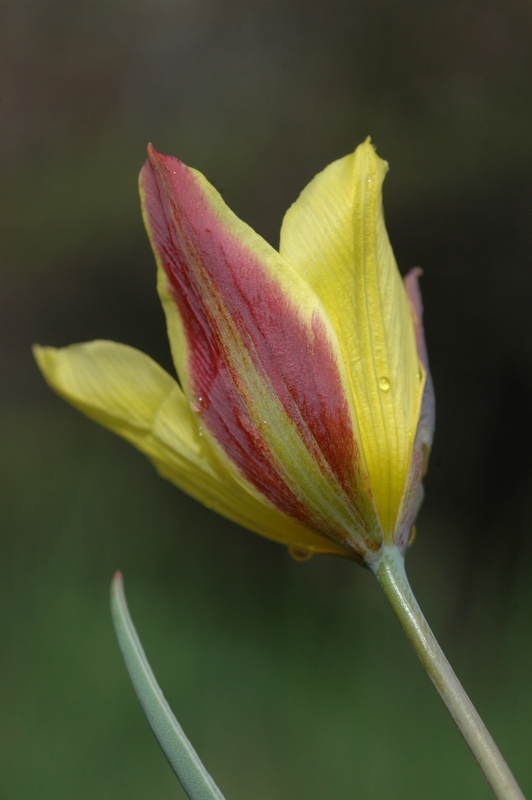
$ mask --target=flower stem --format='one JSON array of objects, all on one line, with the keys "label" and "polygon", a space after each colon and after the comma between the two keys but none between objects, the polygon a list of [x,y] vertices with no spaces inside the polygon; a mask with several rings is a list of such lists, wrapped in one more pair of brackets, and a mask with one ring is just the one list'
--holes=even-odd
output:
[{"label": "flower stem", "polygon": [[481,768],[497,800],[524,800],[523,794],[490,734],[451,667],[422,613],[409,584],[405,571],[403,557],[398,550],[390,547],[373,570],[393,610],[428,674]]}]

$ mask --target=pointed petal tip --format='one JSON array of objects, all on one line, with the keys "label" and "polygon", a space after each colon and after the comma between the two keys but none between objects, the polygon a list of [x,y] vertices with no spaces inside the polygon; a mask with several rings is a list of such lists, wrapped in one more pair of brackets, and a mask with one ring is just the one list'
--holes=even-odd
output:
[{"label": "pointed petal tip", "polygon": [[147,146],[147,158],[144,162],[140,172],[139,181],[142,185],[142,179],[147,170],[154,167],[161,155],[153,146],[150,141]]},{"label": "pointed petal tip", "polygon": [[403,278],[408,297],[417,318],[420,323],[423,316],[423,307],[420,288],[419,285],[419,278],[423,276],[423,270],[419,267],[413,267]]},{"label": "pointed petal tip", "polygon": [[147,150],[148,162],[154,167],[157,165],[165,164],[166,165],[170,162],[174,165],[180,165],[184,166],[180,159],[174,156],[165,154],[159,151],[150,143],[148,143]]},{"label": "pointed petal tip", "polygon": [[359,160],[361,170],[366,173],[368,178],[371,178],[371,173],[375,172],[379,183],[381,184],[389,168],[388,162],[379,156],[373,143],[370,136],[367,136],[365,140],[357,146],[354,152],[355,159]]},{"label": "pointed petal tip", "polygon": [[156,160],[159,158],[167,158],[167,156],[156,149],[150,141],[147,146],[147,153],[149,161]]},{"label": "pointed petal tip", "polygon": [[157,161],[166,157],[154,147],[150,141],[147,146],[147,151],[148,161],[151,163],[157,162]]},{"label": "pointed petal tip", "polygon": [[150,142],[147,147],[147,158],[143,165],[139,177],[139,187],[142,200],[151,185],[152,189],[155,183],[164,193],[171,192],[171,188],[177,179],[179,180],[186,175],[193,172],[179,158],[159,152]]},{"label": "pointed petal tip", "polygon": [[32,353],[39,369],[47,381],[49,381],[51,371],[53,368],[53,357],[56,351],[56,348],[34,344],[32,346]]},{"label": "pointed petal tip", "polygon": [[150,142],[147,146],[147,158],[142,168],[141,173],[141,179],[144,172],[145,173],[147,169],[153,169],[164,160],[165,156],[155,149]]}]

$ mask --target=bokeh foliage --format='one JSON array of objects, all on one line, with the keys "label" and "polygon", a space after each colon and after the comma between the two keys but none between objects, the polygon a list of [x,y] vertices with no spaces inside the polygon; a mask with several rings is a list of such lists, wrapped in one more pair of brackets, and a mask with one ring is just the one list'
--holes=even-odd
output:
[{"label": "bokeh foliage", "polygon": [[370,135],[392,167],[384,189],[388,228],[401,269],[422,265],[428,340],[438,399],[437,435],[418,540],[408,557],[410,578],[429,620],[524,788],[532,792],[530,761],[532,630],[532,589],[529,575],[532,483],[532,236],[532,12],[522,0],[492,3],[290,0],[279,2],[148,0],[72,3],[65,0],[7,0],[0,29],[1,150],[0,155],[0,354],[2,371],[0,407],[0,642],[0,799],[182,797],[137,705],[114,642],[108,610],[108,584],[115,568],[123,569],[132,614],[160,682],[176,714],[228,800],[290,798],[489,797],[489,791],[368,573],[342,561],[324,558],[297,565],[281,549],[220,519],[160,480],[143,457],[70,409],[46,389],[30,357],[31,342],[60,345],[92,338],[112,338],[141,348],[171,370],[162,314],[155,294],[153,261],[141,224],[135,183],[148,141],[207,173],[235,211],[275,245],[283,212],[314,173]]}]

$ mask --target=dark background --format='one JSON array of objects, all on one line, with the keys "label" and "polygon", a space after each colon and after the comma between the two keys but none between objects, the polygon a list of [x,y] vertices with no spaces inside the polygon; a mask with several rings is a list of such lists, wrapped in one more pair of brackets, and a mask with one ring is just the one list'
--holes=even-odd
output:
[{"label": "dark background", "polygon": [[422,265],[427,337],[437,394],[437,434],[416,543],[408,557],[410,579],[435,632],[526,792],[532,792],[532,591],[530,578],[532,506],[532,10],[529,0],[490,2],[399,2],[395,0],[91,0],[6,0],[0,19],[0,386],[0,800],[134,799],[184,797],[155,743],[128,682],[111,629],[107,596],[113,570],[123,569],[131,608],[146,650],[170,703],[228,800],[439,798],[490,798],[490,792],[368,572],[340,560],[317,557],[305,564],[293,563],[284,549],[221,520],[160,479],[144,457],[67,406],[47,389],[30,356],[31,342],[59,345],[96,338],[114,339],[141,348],[171,370],[163,316],[156,296],[154,263],[140,219],[136,183],[148,141],[206,173],[235,211],[276,246],[283,212],[315,173],[370,135],[392,167],[385,186],[387,225],[401,270]]}]

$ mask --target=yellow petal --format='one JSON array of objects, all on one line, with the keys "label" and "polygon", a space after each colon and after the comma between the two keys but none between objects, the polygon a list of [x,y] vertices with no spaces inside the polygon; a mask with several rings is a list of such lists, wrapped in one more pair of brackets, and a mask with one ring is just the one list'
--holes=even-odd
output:
[{"label": "yellow petal", "polygon": [[62,397],[96,421],[131,441],[145,452],[150,446],[148,441],[155,413],[177,384],[174,379],[146,355],[131,347],[103,340],[59,348],[34,346],[33,352],[39,367],[50,386]]},{"label": "yellow petal", "polygon": [[281,233],[280,252],[308,282],[320,298],[337,333],[346,366],[360,432],[361,442],[379,516],[387,540],[391,541],[408,473],[413,439],[419,415],[424,377],[419,365],[411,311],[385,228],[382,207],[382,185],[388,166],[376,153],[368,139],[352,154],[330,165],[309,184],[285,216]]},{"label": "yellow petal", "polygon": [[252,487],[243,486],[217,466],[199,432],[188,403],[176,381],[147,356],[131,347],[106,341],[96,341],[64,348],[34,347],[34,356],[47,381],[55,391],[88,416],[128,440],[149,457],[162,475],[206,505],[247,528],[282,543],[303,551],[348,555],[344,549],[323,538],[282,514],[259,497]]}]

